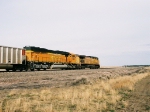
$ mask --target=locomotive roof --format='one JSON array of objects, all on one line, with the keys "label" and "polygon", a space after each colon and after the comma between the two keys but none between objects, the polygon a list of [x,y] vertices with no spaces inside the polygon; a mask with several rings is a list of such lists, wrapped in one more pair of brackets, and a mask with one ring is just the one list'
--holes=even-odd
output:
[{"label": "locomotive roof", "polygon": [[83,57],[82,58],[86,57],[86,55],[79,55],[79,57]]},{"label": "locomotive roof", "polygon": [[24,49],[29,50],[31,50],[37,52],[47,52],[54,53],[54,50],[50,50],[43,48],[32,46],[25,46]]},{"label": "locomotive roof", "polygon": [[88,57],[98,59],[98,57],[92,56],[80,55],[78,56],[81,58],[83,58]]},{"label": "locomotive roof", "polygon": [[61,54],[65,55],[69,55],[69,52],[62,51],[56,50],[51,50],[44,48],[37,47],[33,46],[26,46],[23,48],[27,50],[31,50],[37,52],[51,53]]},{"label": "locomotive roof", "polygon": [[95,59],[98,59],[98,57],[92,56],[88,56]]},{"label": "locomotive roof", "polygon": [[56,50],[55,53],[60,54],[67,55],[71,54],[69,52]]}]

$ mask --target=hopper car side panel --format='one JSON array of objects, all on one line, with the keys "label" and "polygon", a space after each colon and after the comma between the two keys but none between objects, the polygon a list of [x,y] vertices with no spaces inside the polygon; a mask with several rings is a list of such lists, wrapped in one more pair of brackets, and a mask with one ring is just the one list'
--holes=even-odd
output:
[{"label": "hopper car side panel", "polygon": [[19,69],[20,70],[25,69],[26,60],[25,51],[24,49],[20,48],[10,47],[4,46],[0,46],[0,69],[6,69],[7,71],[11,70],[15,71]]}]

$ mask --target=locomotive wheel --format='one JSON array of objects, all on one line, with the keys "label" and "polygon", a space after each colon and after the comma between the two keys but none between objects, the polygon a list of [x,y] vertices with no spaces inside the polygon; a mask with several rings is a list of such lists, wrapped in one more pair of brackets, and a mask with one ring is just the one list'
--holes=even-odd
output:
[{"label": "locomotive wheel", "polygon": [[46,71],[46,68],[43,69]]},{"label": "locomotive wheel", "polygon": [[34,69],[29,69],[32,71],[34,71]]},{"label": "locomotive wheel", "polygon": [[20,72],[24,71],[22,70],[24,69],[20,69]]}]

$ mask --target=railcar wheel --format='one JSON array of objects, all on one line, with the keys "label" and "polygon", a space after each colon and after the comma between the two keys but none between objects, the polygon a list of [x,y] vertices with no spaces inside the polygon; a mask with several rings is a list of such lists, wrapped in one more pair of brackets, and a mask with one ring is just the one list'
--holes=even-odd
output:
[{"label": "railcar wheel", "polygon": [[9,69],[6,69],[7,72],[9,72]]},{"label": "railcar wheel", "polygon": [[22,70],[24,69],[20,69],[20,72],[24,71]]},{"label": "railcar wheel", "polygon": [[44,71],[46,71],[46,68],[44,68]]},{"label": "railcar wheel", "polygon": [[30,71],[30,70],[29,66],[26,66],[25,69],[25,71]]},{"label": "railcar wheel", "polygon": [[25,71],[28,71],[29,69],[30,68],[25,68]]}]

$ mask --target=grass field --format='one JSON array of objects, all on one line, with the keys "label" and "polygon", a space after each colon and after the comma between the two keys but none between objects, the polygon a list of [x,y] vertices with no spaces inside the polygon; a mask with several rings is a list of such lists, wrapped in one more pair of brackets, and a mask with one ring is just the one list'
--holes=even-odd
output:
[{"label": "grass field", "polygon": [[[99,79],[91,81],[93,82],[78,85],[78,82],[74,83],[74,85],[70,87],[56,88],[46,88],[48,87],[37,89],[13,89],[9,92],[7,96],[2,102],[0,106],[0,111],[5,112],[93,112],[114,111],[116,106],[120,101],[119,105],[125,107],[123,106],[129,105],[122,98],[122,94],[128,92],[132,91],[134,88],[134,84],[143,78],[149,75],[149,73],[142,73],[138,74],[135,74],[128,76],[117,77],[117,78],[105,80],[101,80]],[[82,80],[79,80],[84,82],[86,79],[82,78]]]}]

